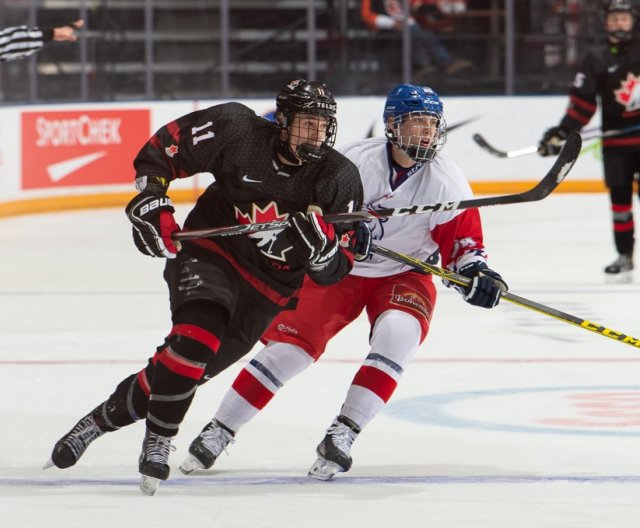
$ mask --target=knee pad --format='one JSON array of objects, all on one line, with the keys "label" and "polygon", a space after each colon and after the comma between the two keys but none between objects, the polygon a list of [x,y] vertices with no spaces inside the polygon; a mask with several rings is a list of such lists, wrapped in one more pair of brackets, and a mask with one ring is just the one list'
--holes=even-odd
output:
[{"label": "knee pad", "polygon": [[374,324],[370,341],[371,345],[371,353],[387,358],[401,367],[409,363],[415,355],[419,346],[421,338],[421,329],[419,321],[411,315],[403,311],[397,310],[387,310],[378,317]]}]

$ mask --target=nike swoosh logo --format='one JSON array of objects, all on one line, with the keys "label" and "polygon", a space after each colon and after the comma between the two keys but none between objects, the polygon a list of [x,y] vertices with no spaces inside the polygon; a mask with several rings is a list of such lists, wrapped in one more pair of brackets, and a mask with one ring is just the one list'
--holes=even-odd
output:
[{"label": "nike swoosh logo", "polygon": [[81,168],[106,155],[107,151],[101,151],[56,163],[48,166],[46,170],[52,182],[56,183],[67,177]]},{"label": "nike swoosh logo", "polygon": [[262,183],[262,181],[260,180],[254,180],[250,178],[249,177],[248,175],[244,175],[242,178],[242,180],[248,183]]}]

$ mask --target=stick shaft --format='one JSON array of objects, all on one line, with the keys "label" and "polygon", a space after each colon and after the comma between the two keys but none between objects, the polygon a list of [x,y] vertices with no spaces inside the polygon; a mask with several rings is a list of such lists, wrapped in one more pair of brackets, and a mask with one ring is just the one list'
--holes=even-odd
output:
[{"label": "stick shaft", "polygon": [[[573,325],[625,344],[640,348],[640,339],[631,336],[596,323],[578,317],[508,292],[501,292],[501,298],[511,303]],[[382,256],[411,266],[415,269],[435,275],[461,285],[468,285],[472,282],[469,278],[409,256],[388,249],[378,245],[372,244],[372,252]]]}]

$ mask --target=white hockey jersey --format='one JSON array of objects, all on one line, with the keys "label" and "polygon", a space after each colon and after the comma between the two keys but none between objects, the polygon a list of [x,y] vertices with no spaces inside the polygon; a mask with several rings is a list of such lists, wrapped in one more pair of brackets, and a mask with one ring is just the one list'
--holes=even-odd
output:
[{"label": "white hockey jersey", "polygon": [[[364,190],[364,209],[391,208],[464,200],[474,197],[469,184],[458,166],[450,159],[441,153],[436,156],[435,160],[416,169],[394,190],[391,184],[394,172],[390,162],[386,138],[373,138],[344,146],[339,150],[359,168]],[[454,271],[472,261],[486,261],[480,219],[477,209],[456,211],[434,212],[397,217],[389,217],[372,220],[369,224],[374,242],[395,251],[423,260],[435,257],[440,253],[442,265]],[[363,262],[356,262],[351,273],[358,276],[377,277],[393,275],[412,269],[410,266],[373,254]]]}]

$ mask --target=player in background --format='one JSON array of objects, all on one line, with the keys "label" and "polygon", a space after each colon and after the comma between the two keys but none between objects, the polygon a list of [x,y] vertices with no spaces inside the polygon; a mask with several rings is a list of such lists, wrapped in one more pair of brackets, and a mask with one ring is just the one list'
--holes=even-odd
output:
[{"label": "player in background", "polygon": [[40,51],[45,44],[52,41],[71,41],[73,42],[77,40],[76,30],[80,29],[84,26],[84,22],[81,18],[65,26],[47,29],[41,29],[37,27],[21,26],[11,27],[0,30],[0,62],[24,58],[36,52]]},{"label": "player in background", "polygon": [[[346,213],[362,208],[362,187],[356,166],[333,148],[336,131],[336,101],[323,83],[295,79],[283,87],[277,95],[277,123],[267,121],[242,104],[228,103],[193,112],[163,126],[142,148],[135,160],[137,194],[125,208],[133,227],[134,243],[143,254],[167,258],[164,277],[168,285],[173,327],[146,367],[120,382],[111,396],[83,418],[55,444],[49,465],[65,468],[75,464],[91,442],[106,433],[146,418],[146,432],[139,461],[143,493],[152,494],[169,475],[168,459],[171,445],[206,370],[213,377],[249,352],[277,313],[293,306],[305,276],[322,285],[334,284],[352,270],[353,254],[346,247],[352,226],[325,224],[322,213]],[[172,241],[172,234],[180,229],[173,217],[174,209],[167,194],[170,181],[202,172],[212,172],[216,181],[205,190],[183,224],[189,229],[290,219],[291,227],[251,234],[185,241],[181,247]]]},{"label": "player in background", "polygon": [[[406,265],[368,253],[366,239],[364,235],[358,248],[359,256],[352,272],[341,282],[328,287],[320,287],[306,280],[296,311],[280,313],[262,337],[265,346],[238,375],[214,416],[190,446],[188,456],[181,466],[183,473],[209,468],[242,426],[262,410],[285,383],[308,367],[322,355],[329,340],[366,310],[371,325],[370,350],[352,382],[340,411],[317,448],[318,458],[309,471],[309,477],[326,480],[338,472],[348,471],[352,464],[351,445],[362,430],[381,410],[394,392],[402,374],[427,335],[436,300],[436,292],[431,275],[419,273]],[[393,208],[419,203],[432,203],[465,200],[472,196],[469,184],[456,163],[439,152],[447,139],[442,104],[437,94],[429,88],[401,83],[388,94],[383,114],[386,138],[373,138],[345,146],[341,151],[357,166],[362,175],[366,208]],[[389,249],[434,262],[440,257],[445,267],[473,279],[469,288],[457,288],[468,303],[487,308],[494,307],[507,287],[500,275],[488,267],[478,209],[470,209],[379,219],[369,223],[372,237]]]},{"label": "player in background", "polygon": [[[640,126],[640,100],[637,87],[640,80],[640,43],[636,37],[635,27],[637,20],[636,10],[631,0],[608,0],[604,6],[604,21],[607,37],[605,41],[589,50],[581,62],[569,94],[570,98],[568,108],[559,125],[549,128],[544,134],[539,145],[539,152],[544,156],[557,154],[570,131],[579,130],[588,123],[596,111],[600,99],[603,132]],[[609,282],[629,282],[632,278],[635,227],[632,208],[634,174],[640,171],[640,129],[602,139],[602,149],[605,181],[610,197],[613,225],[613,236],[618,256],[604,271]]]}]

